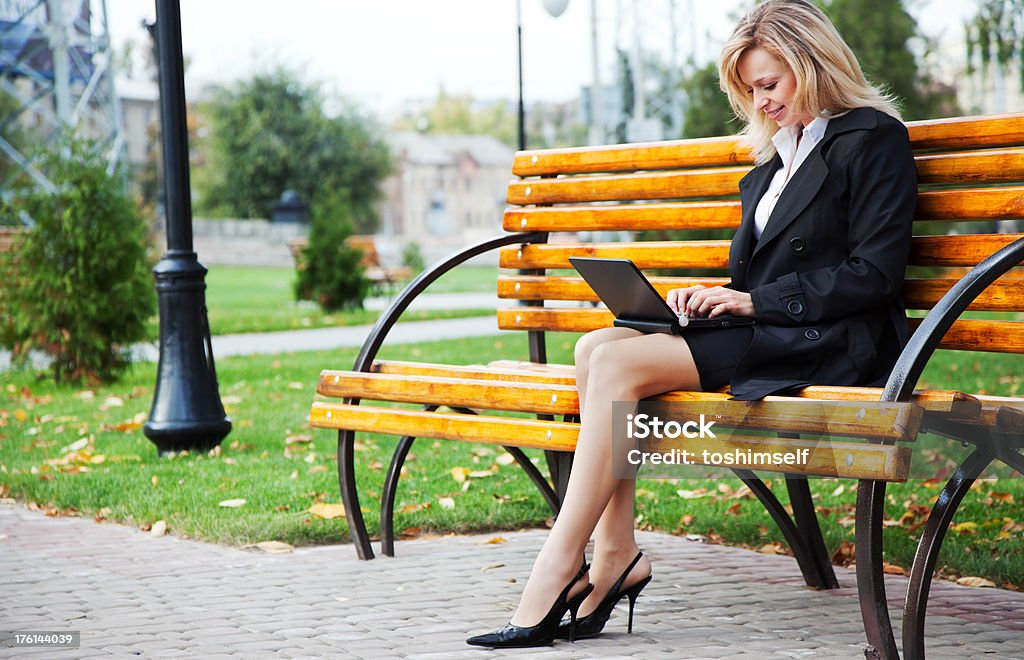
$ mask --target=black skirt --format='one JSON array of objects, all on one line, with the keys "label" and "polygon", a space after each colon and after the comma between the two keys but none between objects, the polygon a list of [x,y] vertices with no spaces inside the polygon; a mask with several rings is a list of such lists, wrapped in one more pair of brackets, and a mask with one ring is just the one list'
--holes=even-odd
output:
[{"label": "black skirt", "polygon": [[730,383],[735,368],[751,343],[754,332],[752,325],[730,328],[708,329],[686,332],[682,335],[689,347],[699,374],[702,391],[715,391]]}]

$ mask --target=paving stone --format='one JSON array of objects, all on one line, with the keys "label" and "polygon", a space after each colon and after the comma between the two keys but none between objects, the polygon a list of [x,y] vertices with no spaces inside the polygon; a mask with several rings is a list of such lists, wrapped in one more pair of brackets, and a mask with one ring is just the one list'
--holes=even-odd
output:
[{"label": "paving stone", "polygon": [[[626,607],[617,608],[603,635],[595,639],[537,649],[489,651],[466,646],[465,637],[504,624],[515,605],[545,531],[501,533],[508,542],[490,547],[479,544],[494,535],[399,541],[397,557],[358,562],[351,546],[300,548],[286,558],[167,537],[152,539],[134,529],[80,519],[50,519],[15,505],[0,505],[0,581],[5,590],[0,615],[6,629],[77,630],[84,634],[80,657],[174,657],[183,654],[201,658],[410,657],[419,659],[509,657],[538,658],[859,658],[865,645],[852,570],[836,569],[842,589],[820,592],[806,589],[792,558],[695,543],[663,534],[639,533],[640,543],[655,564],[655,578],[636,605],[635,634],[625,635]],[[1024,595],[996,589],[973,589],[935,581],[926,633],[930,658],[1024,657]],[[904,577],[886,576],[894,627],[899,630]],[[11,657],[71,658],[79,655],[20,651]],[[498,569],[480,571],[491,564],[504,564]]]}]

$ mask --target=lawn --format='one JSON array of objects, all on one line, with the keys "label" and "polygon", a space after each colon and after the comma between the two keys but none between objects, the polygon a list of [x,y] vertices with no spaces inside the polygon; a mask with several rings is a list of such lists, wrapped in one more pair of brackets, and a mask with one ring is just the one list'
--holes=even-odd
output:
[{"label": "lawn", "polygon": [[[307,301],[296,301],[293,294],[294,270],[290,268],[235,266],[211,266],[206,278],[206,298],[212,335],[370,324],[376,321],[379,312],[362,309],[325,313],[314,303]],[[428,292],[466,292],[495,291],[497,267],[466,267],[450,272],[429,288]],[[494,309],[473,309],[438,311],[408,311],[402,318],[410,321],[445,318],[456,318],[492,314]],[[148,325],[148,335],[152,340],[159,337],[158,319],[154,317]],[[394,297],[400,289],[374,293]]]},{"label": "lawn", "polygon": [[[16,499],[55,515],[83,515],[145,528],[162,519],[175,535],[237,545],[273,540],[296,544],[336,542],[348,539],[343,518],[324,519],[339,508],[314,504],[338,504],[335,434],[308,428],[308,410],[319,369],[350,366],[357,350],[224,358],[217,362],[221,395],[235,428],[217,453],[160,459],[140,430],[151,401],[156,365],[137,365],[119,385],[92,389],[58,387],[27,373],[8,373],[0,402],[0,496]],[[542,525],[551,515],[527,478],[494,447],[424,439],[412,448],[398,496],[396,527],[409,537],[430,533],[500,530]],[[706,541],[745,546],[767,552],[785,552],[781,537],[762,508],[735,480],[645,480],[638,484],[637,521],[641,528],[702,536]],[[948,577],[980,576],[1012,589],[1024,586],[1024,478],[981,481],[966,497],[940,558],[941,573]],[[929,385],[1003,394],[1020,393],[1024,369],[1004,356],[945,353],[925,373]],[[893,571],[910,565],[924,507],[935,499],[942,485],[937,480],[890,486],[885,549]],[[457,363],[481,362],[499,357],[526,359],[525,337],[508,332],[505,336],[390,347],[382,357]],[[827,542],[839,562],[850,562],[855,481],[813,480]],[[371,531],[378,526],[377,502],[394,437],[361,436],[357,448],[360,491]],[[568,361],[575,337],[561,334],[548,340],[551,361]],[[766,475],[778,487],[782,480]]]}]

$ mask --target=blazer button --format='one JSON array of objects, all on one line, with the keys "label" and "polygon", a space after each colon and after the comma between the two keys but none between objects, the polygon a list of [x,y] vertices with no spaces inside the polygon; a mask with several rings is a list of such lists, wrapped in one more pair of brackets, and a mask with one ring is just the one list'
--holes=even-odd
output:
[{"label": "blazer button", "polygon": [[791,239],[790,244],[792,251],[796,253],[804,252],[806,246],[804,241],[801,237],[798,237]]},{"label": "blazer button", "polygon": [[821,335],[819,331],[814,328],[810,328],[804,331],[804,335],[806,339],[814,341],[820,339]]},{"label": "blazer button", "polygon": [[795,315],[800,315],[804,311],[804,307],[802,303],[796,300],[791,300],[787,305],[787,309],[790,314]]}]

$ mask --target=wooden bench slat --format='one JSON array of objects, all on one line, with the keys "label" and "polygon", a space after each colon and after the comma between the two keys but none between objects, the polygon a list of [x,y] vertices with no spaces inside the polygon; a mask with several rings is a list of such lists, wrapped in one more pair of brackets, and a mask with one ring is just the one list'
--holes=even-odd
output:
[{"label": "wooden bench slat", "polygon": [[[704,167],[753,163],[749,149],[742,147],[737,136],[719,137],[640,144],[569,148],[565,149],[518,152],[514,160],[513,173],[518,176],[535,176],[566,173],[591,173],[620,171],[637,169],[652,170],[676,167]],[[1016,114],[968,117],[911,122],[907,124],[912,146],[915,150],[990,148],[1024,143],[1024,118]]]},{"label": "wooden bench slat", "polygon": [[[708,197],[736,197],[740,180],[749,171],[750,167],[725,167],[693,170],[683,170],[536,179],[525,179],[508,183],[507,202],[512,205],[558,204],[601,201],[680,199]],[[916,161],[919,184],[949,184],[966,185],[996,183],[1019,183],[1024,169],[1024,147],[996,150],[917,156]]]},{"label": "wooden bench slat", "polygon": [[[570,385],[575,386],[575,372],[573,367],[568,366],[568,373],[552,372],[546,375],[538,370],[529,371],[516,367],[507,368],[476,365],[460,366],[402,361],[381,360],[372,365],[372,373],[403,375],[411,374],[444,377],[486,379],[511,382],[531,382]],[[321,383],[327,373],[334,374],[330,370],[321,373]],[[543,365],[532,363],[541,368],[556,365]]]},{"label": "wooden bench slat", "polygon": [[[574,451],[578,432],[578,424],[475,415],[442,413],[314,401],[311,411],[311,424],[317,428],[342,429],[387,434],[562,451]],[[906,446],[848,442],[782,439],[734,435],[727,438],[706,438],[686,441],[689,447],[721,453],[738,451],[769,452],[808,450],[807,464],[786,466],[739,464],[735,467],[778,472],[892,481],[905,480],[909,468],[910,448]]]},{"label": "wooden bench slat", "polygon": [[555,203],[571,203],[604,201],[674,199],[731,196],[738,196],[738,182],[750,169],[743,167],[738,168],[732,167],[686,171],[654,172],[608,176],[591,176],[550,179],[531,179],[509,182],[506,201],[512,205],[527,205]]},{"label": "wooden bench slat", "polygon": [[[739,227],[742,207],[738,201],[662,202],[638,204],[540,207],[510,207],[504,211],[503,228],[510,232],[542,231],[561,232],[589,231],[707,229]],[[1024,187],[1000,187],[928,191],[919,194],[916,221],[968,221],[1024,218]]]},{"label": "wooden bench slat", "polygon": [[[570,301],[598,302],[599,298],[581,277],[555,277],[504,275],[498,277],[498,295],[499,299]],[[968,307],[972,310],[983,311],[1024,311],[1024,279],[1016,280],[999,280],[991,285]],[[929,309],[958,281],[954,279],[909,279],[904,282],[903,292],[909,309]],[[701,284],[707,286],[718,286],[729,283],[729,278],[694,277],[690,278],[649,276],[649,281],[663,297],[673,288],[680,288]]]},{"label": "wooden bench slat", "polygon": [[503,228],[509,232],[531,231],[561,231],[645,230],[736,228],[740,225],[741,209],[739,201],[713,201],[707,202],[654,203],[618,205],[509,208],[504,211]]},{"label": "wooden bench slat", "polygon": [[[498,309],[498,328],[504,330],[545,330],[561,332],[587,332],[612,325],[613,316],[606,309],[578,309],[517,307]],[[957,320],[939,343],[941,348],[993,352],[1024,353],[1024,322],[975,320]],[[920,319],[909,319],[912,331],[920,323]]]},{"label": "wooden bench slat", "polygon": [[[839,435],[868,438],[914,441],[920,423],[921,409],[916,405],[905,403],[832,402],[805,400],[741,402],[690,395],[703,393],[671,392],[648,399],[666,404],[665,415],[680,419],[695,419],[702,415],[715,421],[720,427],[768,429],[798,433]],[[560,415],[576,415],[580,412],[575,386],[430,376],[420,374],[394,375],[354,372],[323,372],[317,392],[323,396],[360,398],[407,403],[431,404]]]},{"label": "wooden bench slat", "polygon": [[[415,375],[419,374],[446,377],[569,385],[575,387],[575,368],[571,365],[527,362],[516,360],[495,360],[484,366],[455,366],[438,364],[397,361],[379,361],[374,363],[374,373]],[[978,416],[982,408],[981,402],[975,397],[953,390],[917,390],[910,401],[927,412],[965,419],[972,419]],[[882,388],[872,388],[829,386],[811,386],[793,396],[833,401],[857,401],[874,402],[881,398]],[[687,393],[693,400],[718,401],[728,398],[724,389],[718,392]],[[784,401],[790,398],[768,396],[765,401]]]},{"label": "wooden bench slat", "polygon": [[314,401],[311,410],[311,425],[317,428],[345,429],[394,435],[433,438],[561,451],[574,451],[578,432],[578,425],[570,423],[477,415],[453,414]]},{"label": "wooden bench slat", "polygon": [[[509,269],[571,268],[568,257],[576,256],[632,259],[640,269],[689,268],[727,268],[730,240],[712,241],[641,242],[566,244],[530,244],[502,248],[499,253],[499,267]],[[999,249],[1021,238],[1024,234],[974,234],[931,236],[914,236],[909,259],[910,265],[956,267],[976,265]]]}]

